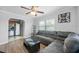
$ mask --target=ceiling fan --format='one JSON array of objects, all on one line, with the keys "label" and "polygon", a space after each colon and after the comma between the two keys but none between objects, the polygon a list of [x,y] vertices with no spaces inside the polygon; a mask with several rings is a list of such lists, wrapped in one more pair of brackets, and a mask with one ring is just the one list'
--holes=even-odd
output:
[{"label": "ceiling fan", "polygon": [[27,8],[27,7],[22,6],[20,7],[28,10],[30,11],[24,14],[31,14],[35,16],[37,16],[37,12],[38,13],[44,14],[44,12],[38,10],[38,6],[32,6],[31,8]]}]

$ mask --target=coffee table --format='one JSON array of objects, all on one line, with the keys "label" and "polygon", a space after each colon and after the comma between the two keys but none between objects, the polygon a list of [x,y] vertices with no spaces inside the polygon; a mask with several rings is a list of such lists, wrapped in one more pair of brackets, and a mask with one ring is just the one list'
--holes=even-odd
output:
[{"label": "coffee table", "polygon": [[24,45],[28,50],[30,53],[34,53],[39,51],[40,47],[40,41],[36,41],[35,39],[31,38],[25,38],[24,41]]}]

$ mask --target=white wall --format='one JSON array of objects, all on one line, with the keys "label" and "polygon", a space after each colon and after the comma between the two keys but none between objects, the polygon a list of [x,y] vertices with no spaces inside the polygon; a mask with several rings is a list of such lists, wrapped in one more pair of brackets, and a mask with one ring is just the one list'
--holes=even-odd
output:
[{"label": "white wall", "polygon": [[4,43],[8,42],[8,21],[6,20],[7,18],[7,16],[2,16],[2,15],[0,11],[0,44],[4,44]]},{"label": "white wall", "polygon": [[79,7],[77,7],[77,18],[78,18],[76,22],[77,26],[76,25],[77,29],[77,33],[79,33]]},{"label": "white wall", "polygon": [[24,34],[25,37],[29,37],[32,31],[31,32],[32,28],[31,30],[32,26],[33,21],[32,18],[31,18],[24,16],[13,13],[8,12],[6,11],[0,10],[0,44],[4,44],[4,43],[8,42],[8,20],[11,18],[20,19],[25,21],[25,25]]},{"label": "white wall", "polygon": [[[77,27],[76,23],[78,19],[77,18],[77,13],[76,15],[77,11],[77,7],[65,6],[66,7],[62,7],[54,11],[47,15],[42,17],[36,18],[35,19],[36,22],[33,23],[37,25],[40,20],[44,20],[55,19],[55,30],[58,31],[64,31],[77,32],[77,28],[76,25]],[[65,12],[71,12],[71,22],[69,23],[58,23],[58,15],[63,13],[67,13]]]},{"label": "white wall", "polygon": [[[76,19],[77,21],[76,16],[77,16],[76,13],[76,7],[67,7],[65,8],[65,7],[59,10],[58,11],[55,18],[56,20],[56,30],[59,31],[67,31],[76,32],[77,28],[76,27]],[[66,13],[67,12],[71,12],[71,22],[69,23],[58,23],[58,17],[57,19],[58,15],[59,14]]]}]

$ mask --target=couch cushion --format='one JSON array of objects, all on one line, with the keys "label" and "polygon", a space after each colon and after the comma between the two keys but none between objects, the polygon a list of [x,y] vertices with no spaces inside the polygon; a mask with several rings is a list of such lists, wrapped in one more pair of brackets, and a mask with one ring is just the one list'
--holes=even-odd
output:
[{"label": "couch cushion", "polygon": [[72,32],[67,32],[57,31],[57,35],[60,37],[67,38],[67,36]]},{"label": "couch cushion", "polygon": [[40,35],[35,35],[35,37],[37,37],[39,41],[42,41],[40,42],[46,45],[50,45],[49,44],[54,41],[54,39],[52,38]]},{"label": "couch cushion", "polygon": [[47,36],[47,37],[52,35],[56,35],[56,31],[40,31],[36,34],[39,35]]},{"label": "couch cushion", "polygon": [[70,37],[74,37],[79,34],[74,33],[71,33],[67,36]]},{"label": "couch cushion", "polygon": [[45,37],[46,31],[38,31],[37,35],[44,35]]},{"label": "couch cushion", "polygon": [[49,46],[39,52],[42,53],[63,53],[63,42],[59,41],[60,40],[56,40],[54,41],[49,45],[47,45]]},{"label": "couch cushion", "polygon": [[46,34],[51,35],[56,35],[58,33],[55,31],[46,31]]},{"label": "couch cushion", "polygon": [[75,34],[71,34],[68,36],[69,37],[65,39],[64,46],[64,52],[72,53],[77,52],[79,51],[79,35]]},{"label": "couch cushion", "polygon": [[39,35],[36,35],[37,37],[45,39],[51,41],[52,43],[54,39],[52,39],[52,38]]}]

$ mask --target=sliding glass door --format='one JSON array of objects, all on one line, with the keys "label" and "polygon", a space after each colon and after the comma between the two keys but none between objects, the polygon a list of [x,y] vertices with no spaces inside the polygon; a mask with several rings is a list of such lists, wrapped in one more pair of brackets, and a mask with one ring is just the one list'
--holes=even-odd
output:
[{"label": "sliding glass door", "polygon": [[23,23],[25,23],[21,20],[17,20],[11,19],[13,20],[9,20],[9,31],[8,29],[9,33],[9,37],[14,36],[22,36],[23,34]]}]

